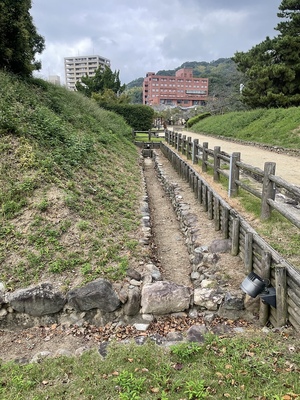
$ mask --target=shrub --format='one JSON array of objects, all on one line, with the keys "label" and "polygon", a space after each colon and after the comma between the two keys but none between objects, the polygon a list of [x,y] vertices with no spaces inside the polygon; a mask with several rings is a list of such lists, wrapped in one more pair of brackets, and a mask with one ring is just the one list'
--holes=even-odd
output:
[{"label": "shrub", "polygon": [[202,120],[212,115],[210,114],[212,113],[207,112],[206,113],[200,114],[195,116],[191,118],[187,121],[187,127],[189,128],[193,126],[195,124],[201,120]]},{"label": "shrub", "polygon": [[130,125],[132,129],[140,131],[146,131],[151,129],[152,124],[154,115],[154,111],[151,107],[144,105],[136,105],[105,103],[101,102],[97,104],[106,109],[114,112],[120,115],[124,118],[128,125]]}]

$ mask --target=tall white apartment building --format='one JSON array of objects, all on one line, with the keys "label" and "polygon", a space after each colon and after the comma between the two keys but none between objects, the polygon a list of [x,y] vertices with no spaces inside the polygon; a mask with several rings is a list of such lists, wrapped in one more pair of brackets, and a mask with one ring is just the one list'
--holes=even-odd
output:
[{"label": "tall white apartment building", "polygon": [[106,66],[110,67],[110,60],[100,56],[96,55],[90,56],[84,56],[68,57],[64,58],[65,74],[65,79],[67,88],[74,91],[76,82],[83,76],[90,76],[90,77],[94,76],[97,69],[101,66]]}]

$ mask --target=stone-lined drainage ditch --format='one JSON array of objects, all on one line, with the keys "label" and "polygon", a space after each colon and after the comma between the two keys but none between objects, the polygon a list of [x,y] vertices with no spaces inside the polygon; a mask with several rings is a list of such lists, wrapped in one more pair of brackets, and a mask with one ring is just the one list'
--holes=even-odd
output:
[{"label": "stone-lined drainage ditch", "polygon": [[[227,240],[218,239],[203,245],[203,225],[209,225],[208,220],[199,220],[184,197],[188,189],[182,189],[184,183],[178,178],[170,180],[163,167],[172,168],[164,158],[164,165],[160,161],[159,151],[152,151],[152,158],[142,160],[145,176],[149,172],[157,175],[158,183],[164,190],[164,197],[159,204],[172,204],[174,217],[163,217],[169,230],[171,225],[177,224],[172,237],[175,241],[175,245],[170,246],[170,236],[167,249],[161,246],[160,239],[152,236],[151,221],[151,210],[149,206],[150,188],[144,175],[145,195],[141,205],[142,217],[143,244],[153,250],[153,261],[142,266],[140,271],[130,269],[126,280],[121,284],[113,284],[103,279],[99,279],[79,288],[74,288],[65,294],[58,291],[49,283],[43,283],[34,287],[22,289],[9,293],[5,291],[4,285],[0,286],[0,329],[24,329],[32,326],[58,324],[80,326],[86,322],[100,327],[112,322],[117,325],[122,323],[129,324],[137,323],[141,329],[149,324],[155,316],[181,313],[196,318],[200,313],[211,316],[216,315],[233,319],[245,316],[243,293],[236,287],[231,287],[219,262],[227,257],[230,246]],[[166,271],[162,257],[163,252],[168,253],[167,257],[176,261],[180,258],[180,266],[184,271],[174,270],[175,261],[168,262],[173,265],[173,270]],[[156,221],[157,227],[161,223]],[[188,194],[193,197],[192,191]]]}]

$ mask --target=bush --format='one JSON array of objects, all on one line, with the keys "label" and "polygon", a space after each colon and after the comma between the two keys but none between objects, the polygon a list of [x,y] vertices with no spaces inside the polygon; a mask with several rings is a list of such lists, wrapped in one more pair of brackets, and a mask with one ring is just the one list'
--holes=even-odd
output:
[{"label": "bush", "polygon": [[154,116],[154,111],[151,107],[143,105],[115,104],[111,103],[107,103],[99,102],[99,106],[116,113],[120,115],[124,118],[128,125],[130,125],[132,129],[139,131],[146,131],[151,129]]},{"label": "bush", "polygon": [[193,126],[195,124],[201,120],[203,120],[203,119],[208,117],[211,116],[211,113],[207,112],[206,113],[200,114],[195,116],[191,118],[187,121],[187,127],[189,128]]}]

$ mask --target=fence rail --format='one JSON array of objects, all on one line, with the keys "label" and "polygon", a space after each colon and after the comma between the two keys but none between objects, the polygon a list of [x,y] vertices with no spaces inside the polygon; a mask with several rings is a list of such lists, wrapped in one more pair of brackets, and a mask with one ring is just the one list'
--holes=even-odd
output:
[{"label": "fence rail", "polygon": [[[270,321],[274,327],[278,327],[290,323],[296,330],[300,331],[300,273],[261,238],[253,228],[212,189],[202,176],[196,172],[191,164],[183,160],[178,153],[161,141],[160,146],[162,152],[169,160],[181,177],[188,181],[190,186],[194,192],[196,197],[203,208],[209,219],[214,220],[214,230],[222,232],[222,236],[227,239],[230,238],[232,243],[231,248],[231,254],[240,256],[244,263],[246,273],[254,272],[265,279],[269,279],[276,291],[276,308],[269,306],[261,301],[259,316],[260,321],[263,325]],[[174,137],[171,136],[170,141],[175,143]],[[176,143],[178,146],[179,140]]]},{"label": "fence rail", "polygon": [[[207,172],[208,168],[213,169],[213,178],[217,183],[220,179],[220,175],[224,176],[228,181],[228,195],[231,197],[237,196],[240,188],[250,193],[261,200],[261,220],[269,219],[273,209],[277,211],[299,229],[300,227],[300,219],[291,213],[286,205],[277,202],[275,198],[277,192],[284,189],[287,197],[300,199],[300,188],[275,175],[276,164],[272,162],[266,162],[264,165],[264,170],[245,163],[241,161],[241,154],[237,152],[230,154],[221,151],[221,147],[217,146],[212,149],[208,149],[208,142],[204,142],[201,146],[197,138],[192,141],[192,138],[173,131],[165,131],[165,138],[166,142],[183,154],[195,164],[200,164],[203,172]],[[255,179],[256,183],[261,185],[261,188],[254,187],[241,180],[241,174],[250,176]]]}]

